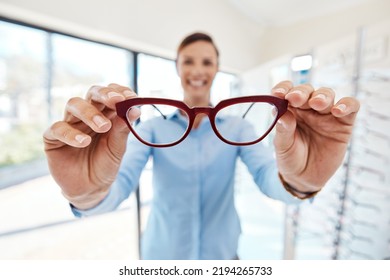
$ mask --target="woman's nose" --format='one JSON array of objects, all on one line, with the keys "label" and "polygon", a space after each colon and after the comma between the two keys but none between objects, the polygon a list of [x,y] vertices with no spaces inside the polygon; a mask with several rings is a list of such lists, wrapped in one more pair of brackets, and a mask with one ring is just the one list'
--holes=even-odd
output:
[{"label": "woman's nose", "polygon": [[203,66],[199,64],[195,64],[191,69],[191,74],[195,75],[199,75],[204,73],[204,68]]}]

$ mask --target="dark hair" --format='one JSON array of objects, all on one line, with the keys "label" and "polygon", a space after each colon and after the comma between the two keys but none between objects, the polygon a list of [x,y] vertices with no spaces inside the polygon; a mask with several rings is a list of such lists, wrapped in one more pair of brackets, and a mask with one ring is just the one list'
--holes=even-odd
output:
[{"label": "dark hair", "polygon": [[177,57],[178,55],[182,49],[191,44],[198,41],[203,41],[211,43],[216,51],[217,57],[219,57],[219,53],[218,49],[215,44],[212,38],[208,35],[204,33],[198,32],[191,34],[184,38],[180,44],[177,49]]}]

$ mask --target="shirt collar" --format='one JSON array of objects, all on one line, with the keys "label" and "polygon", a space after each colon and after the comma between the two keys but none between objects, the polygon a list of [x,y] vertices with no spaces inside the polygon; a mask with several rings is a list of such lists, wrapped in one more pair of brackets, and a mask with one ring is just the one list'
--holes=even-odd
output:
[{"label": "shirt collar", "polygon": [[179,109],[178,109],[176,110],[172,113],[168,115],[167,114],[167,119],[183,119],[186,117],[181,114],[180,113]]}]

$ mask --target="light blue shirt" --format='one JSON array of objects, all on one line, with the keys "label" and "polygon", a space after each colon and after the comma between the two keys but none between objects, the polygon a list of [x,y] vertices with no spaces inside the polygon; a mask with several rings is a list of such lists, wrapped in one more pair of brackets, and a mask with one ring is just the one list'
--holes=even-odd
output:
[{"label": "light blue shirt", "polygon": [[[239,236],[241,231],[239,219],[234,204],[234,183],[236,163],[238,156],[245,163],[261,191],[269,197],[289,203],[299,203],[300,201],[288,193],[280,183],[276,163],[270,150],[264,147],[261,143],[249,146],[235,146],[224,143],[215,135],[207,118],[203,118],[199,127],[192,130],[186,139],[178,145],[167,148],[152,148],[141,143],[130,133],[127,148],[116,180],[106,198],[94,208],[82,211],[72,208],[75,216],[87,216],[113,210],[134,191],[137,186],[142,171],[149,158],[153,157],[153,186],[154,194],[147,226],[142,238],[141,255],[142,259],[232,259],[236,257]],[[178,125],[183,126],[184,118],[177,113],[170,116],[168,121],[158,117],[142,124],[139,130],[145,139],[156,141],[160,138],[168,137],[178,132]],[[252,131],[248,122],[227,117],[217,119],[219,128],[230,134],[229,139],[240,139]]]}]

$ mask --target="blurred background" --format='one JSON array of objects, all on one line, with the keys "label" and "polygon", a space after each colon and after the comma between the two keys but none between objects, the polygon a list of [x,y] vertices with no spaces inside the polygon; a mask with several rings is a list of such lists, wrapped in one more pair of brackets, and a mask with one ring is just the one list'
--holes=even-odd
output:
[{"label": "blurred background", "polygon": [[[390,259],[390,110],[390,1],[386,0],[239,0],[120,0],[102,1],[80,0],[56,1],[0,0],[0,259],[139,259],[139,237],[147,220],[151,197],[151,161],[142,175],[139,195],[134,194],[120,206],[120,211],[82,219],[74,218],[66,201],[49,173],[43,153],[42,134],[50,124],[62,118],[65,104],[70,97],[83,96],[91,85],[103,85],[113,82],[130,86],[143,96],[161,96],[180,99],[182,94],[174,63],[176,47],[183,37],[195,31],[208,32],[215,40],[221,54],[221,69],[212,88],[213,103],[232,96],[267,93],[276,82],[289,79],[297,83],[312,83],[315,87],[326,86],[336,90],[337,97],[356,96],[362,104],[353,138],[343,165],[313,202],[288,207],[261,194],[243,165],[239,161],[236,179],[236,202],[243,228],[238,255],[242,259]],[[264,143],[272,147],[272,135]]]}]

